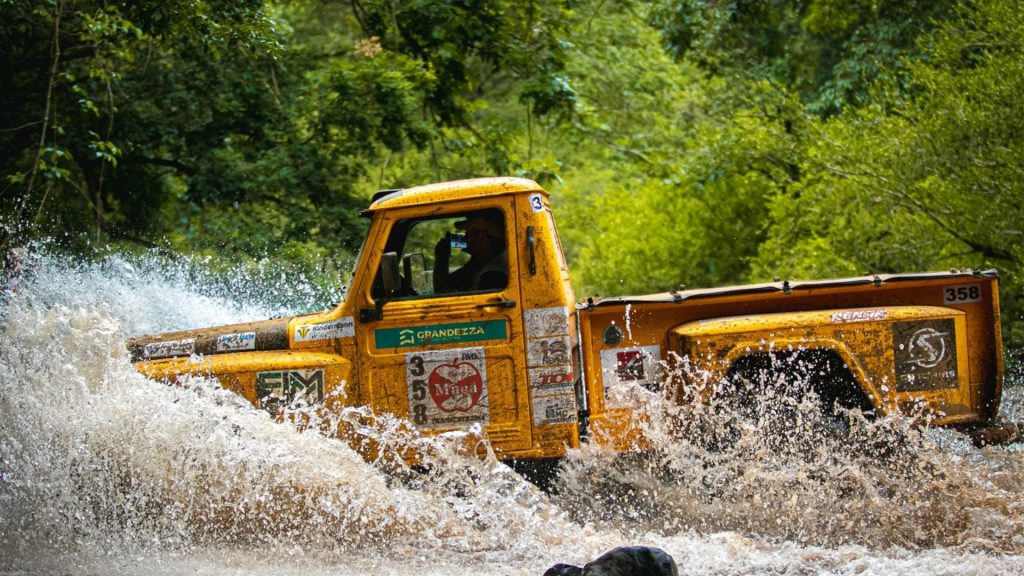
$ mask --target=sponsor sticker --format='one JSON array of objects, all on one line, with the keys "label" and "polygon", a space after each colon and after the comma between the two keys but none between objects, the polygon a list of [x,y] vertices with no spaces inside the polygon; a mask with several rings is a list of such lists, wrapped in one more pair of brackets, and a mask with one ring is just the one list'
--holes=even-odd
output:
[{"label": "sponsor sticker", "polygon": [[893,342],[896,377],[896,386],[898,391],[933,390],[958,387],[957,356],[954,319],[939,320],[899,322],[893,324]]},{"label": "sponsor sticker", "polygon": [[410,418],[418,428],[424,429],[462,426],[473,423],[488,423],[489,409],[484,347],[409,353],[405,355]]},{"label": "sponsor sticker", "polygon": [[488,321],[471,322],[396,328],[379,329],[375,331],[375,344],[378,349],[385,348],[396,348],[481,341],[486,340],[505,339],[507,335],[506,320],[486,320]]},{"label": "sponsor sticker", "polygon": [[558,336],[560,337],[533,339],[528,341],[528,363],[529,367],[558,365],[567,366],[570,364],[570,345],[568,336]]},{"label": "sponsor sticker", "polygon": [[843,323],[862,322],[883,320],[887,318],[887,310],[846,310],[833,313],[830,318],[831,323]]},{"label": "sponsor sticker", "polygon": [[180,340],[163,341],[146,344],[143,350],[143,356],[148,359],[152,359],[179,356],[188,356],[193,354],[195,350],[195,339],[184,339]]},{"label": "sponsor sticker", "polygon": [[524,312],[524,321],[527,340],[527,359],[533,423],[537,426],[575,422],[577,417],[574,375],[571,359],[571,331],[569,311],[567,307],[556,307],[531,309]]},{"label": "sponsor sticker", "polygon": [[531,388],[538,395],[555,391],[559,392],[570,391],[574,390],[574,375],[571,369],[567,366],[550,367],[530,368],[529,373],[529,377]]},{"label": "sponsor sticker", "polygon": [[623,396],[622,392],[633,385],[639,385],[650,390],[655,391],[660,389],[662,374],[660,345],[634,347],[603,350],[601,354],[602,372],[606,400],[609,406],[624,406],[620,400]]},{"label": "sponsor sticker", "polygon": [[533,414],[534,424],[538,426],[554,424],[570,424],[575,422],[577,417],[577,408],[574,394],[562,394],[550,396],[537,397],[533,399]]},{"label": "sponsor sticker", "polygon": [[256,336],[255,332],[247,332],[243,333],[227,334],[218,336],[216,344],[216,352],[223,352],[255,350],[255,346]]},{"label": "sponsor sticker", "polygon": [[553,307],[540,309],[531,309],[524,312],[524,320],[528,339],[551,336],[566,335],[570,332],[568,307]]},{"label": "sponsor sticker", "polygon": [[270,412],[275,413],[297,401],[310,405],[323,401],[324,395],[324,369],[307,369],[268,371],[258,372],[256,376],[256,393],[258,406]]},{"label": "sponsor sticker", "polygon": [[623,382],[642,381],[646,380],[642,351],[638,350],[624,350],[616,352],[616,364],[615,373],[618,381]]},{"label": "sponsor sticker", "polygon": [[323,340],[353,337],[355,334],[354,322],[353,317],[344,317],[332,321],[320,323],[297,325],[294,331],[294,341],[299,342]]}]

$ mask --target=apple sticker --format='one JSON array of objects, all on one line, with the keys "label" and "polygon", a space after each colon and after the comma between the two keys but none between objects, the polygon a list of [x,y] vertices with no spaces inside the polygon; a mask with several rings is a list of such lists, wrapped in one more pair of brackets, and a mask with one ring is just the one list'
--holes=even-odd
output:
[{"label": "apple sticker", "polygon": [[455,411],[468,412],[479,400],[483,391],[483,382],[479,372],[473,364],[456,359],[450,364],[443,364],[435,368],[431,374],[428,381],[430,394],[436,406],[446,413]]},{"label": "apple sticker", "polygon": [[410,352],[405,355],[407,392],[409,401],[409,418],[416,427],[422,429],[463,427],[475,423],[487,424],[489,420],[488,382],[486,368],[486,353],[483,347],[442,350],[429,350]]}]

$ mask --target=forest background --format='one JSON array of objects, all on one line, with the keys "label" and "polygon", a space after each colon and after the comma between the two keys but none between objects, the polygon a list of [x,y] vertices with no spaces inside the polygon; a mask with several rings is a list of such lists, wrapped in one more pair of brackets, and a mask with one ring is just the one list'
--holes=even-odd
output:
[{"label": "forest background", "polygon": [[288,290],[288,278],[302,276],[329,287],[342,285],[367,224],[357,216],[374,191],[466,177],[512,175],[533,178],[550,190],[579,295],[636,293],[767,280],[994,266],[1001,271],[1004,332],[1009,351],[1024,350],[1024,221],[1024,12],[1016,0],[939,1],[915,0],[561,0],[34,0],[0,0],[0,240],[3,251],[36,240],[78,256],[159,251],[216,269],[247,269],[266,278],[266,289]]}]

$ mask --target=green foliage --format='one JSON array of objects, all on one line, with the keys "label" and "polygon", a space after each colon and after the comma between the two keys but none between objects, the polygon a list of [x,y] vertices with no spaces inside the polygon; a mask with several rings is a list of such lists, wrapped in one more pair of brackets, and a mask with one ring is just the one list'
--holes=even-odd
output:
[{"label": "green foliage", "polygon": [[694,0],[663,0],[652,16],[652,23],[663,32],[667,44],[679,57],[692,59],[718,75],[740,79],[767,79],[798,94],[812,112],[823,115],[835,114],[848,105],[858,106],[871,103],[870,88],[875,81],[897,81],[902,77],[904,57],[917,57],[917,39],[931,28],[934,22],[948,16],[950,3],[915,0],[815,0],[796,3],[783,0],[747,0],[723,3]]},{"label": "green foliage", "polygon": [[745,280],[748,265],[765,236],[768,200],[775,194],[786,194],[797,175],[799,157],[800,103],[764,82],[739,91],[690,65],[678,64],[663,49],[658,31],[646,24],[650,16],[631,8],[602,13],[602,19],[582,14],[573,41],[580,54],[570,65],[579,93],[578,119],[572,127],[585,148],[563,153],[565,187],[556,204],[580,292],[609,294],[673,289],[680,285],[707,286]]},{"label": "green foliage", "polygon": [[412,57],[423,63],[436,80],[427,94],[427,107],[444,126],[460,125],[466,122],[468,100],[485,89],[492,75],[499,76],[498,80],[519,80],[521,99],[530,103],[539,115],[571,111],[573,91],[561,73],[565,51],[558,41],[567,11],[567,2],[554,1],[466,0],[438,0],[427,2],[394,2],[390,0],[363,0],[353,3],[353,13],[367,36],[378,38],[385,50]]},{"label": "green foliage", "polygon": [[878,85],[879,104],[853,111],[819,125],[813,136],[799,198],[774,202],[768,238],[751,266],[751,276],[764,278],[774,273],[819,276],[869,271],[876,272],[994,266],[1003,271],[1003,301],[1008,341],[1018,348],[1023,338],[1019,326],[1024,306],[1020,297],[1024,276],[1020,219],[1024,188],[1024,138],[1024,103],[1018,96],[1024,88],[1024,15],[1013,2],[993,0],[968,8],[921,40],[923,59],[907,62],[907,90],[902,92]]},{"label": "green foliage", "polygon": [[[1,243],[5,247],[29,237],[57,234],[94,230],[94,241],[130,223],[120,206],[135,203],[125,189],[115,184],[121,175],[117,168],[135,162],[138,147],[149,143],[130,137],[137,124],[130,114],[121,117],[122,104],[136,103],[134,77],[140,72],[154,77],[161,68],[149,68],[152,56],[159,58],[182,44],[207,60],[227,50],[273,49],[272,23],[260,3],[208,2],[55,2],[38,5],[27,2],[11,2],[0,5],[0,18],[5,24],[0,31],[0,70],[6,87],[0,99],[0,147],[6,160],[0,171],[7,184],[0,197],[0,211],[9,218]],[[148,94],[152,110],[162,112],[159,94]],[[127,173],[149,176],[129,169]],[[120,130],[122,121],[130,130]]]},{"label": "green foliage", "polygon": [[373,190],[467,177],[503,174],[533,177],[550,189],[580,294],[649,291],[791,277],[812,277],[972,266],[1001,268],[1007,342],[1024,343],[1021,208],[1023,197],[1024,16],[1014,1],[936,2],[881,0],[743,0],[738,2],[606,0],[358,0],[336,4],[310,0],[69,1],[55,2],[0,1],[0,243],[5,248],[33,237],[58,236],[71,247],[131,242],[210,257],[209,267],[237,265],[265,277],[274,266],[327,285],[347,268],[366,228],[356,215]]},{"label": "green foliage", "polygon": [[354,2],[347,6],[298,1],[271,5],[264,2],[81,2],[34,7],[27,3],[7,3],[0,10],[10,26],[4,29],[3,73],[18,89],[3,95],[0,140],[5,159],[0,210],[18,225],[5,231],[4,246],[27,237],[69,232],[72,238],[133,238],[145,242],[155,237],[179,250],[227,250],[257,256],[272,246],[312,243],[344,252],[356,249],[365,226],[354,214],[364,204],[366,180],[396,155],[426,158],[437,167],[441,156],[467,158],[470,170],[506,171],[515,164],[505,119],[481,117],[480,95],[490,90],[509,91],[508,100],[539,115],[567,116],[572,110],[572,90],[562,73],[563,46],[557,37],[565,6],[539,2]]}]

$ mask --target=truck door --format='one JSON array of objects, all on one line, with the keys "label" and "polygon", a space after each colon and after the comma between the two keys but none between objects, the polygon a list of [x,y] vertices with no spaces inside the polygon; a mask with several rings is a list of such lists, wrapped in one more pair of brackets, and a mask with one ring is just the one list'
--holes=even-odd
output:
[{"label": "truck door", "polygon": [[[485,201],[448,205],[424,218],[422,206],[417,210],[392,209],[382,216],[382,233],[387,235],[382,252],[399,255],[402,289],[392,294],[385,294],[381,266],[385,258],[375,255],[376,278],[357,295],[360,311],[357,331],[363,376],[371,405],[376,412],[390,412],[405,418],[425,433],[464,428],[476,423],[484,424],[495,451],[507,453],[530,448],[532,442],[530,405],[528,396],[518,262],[512,197],[496,197]],[[444,252],[450,252],[448,266],[444,266]]]}]

